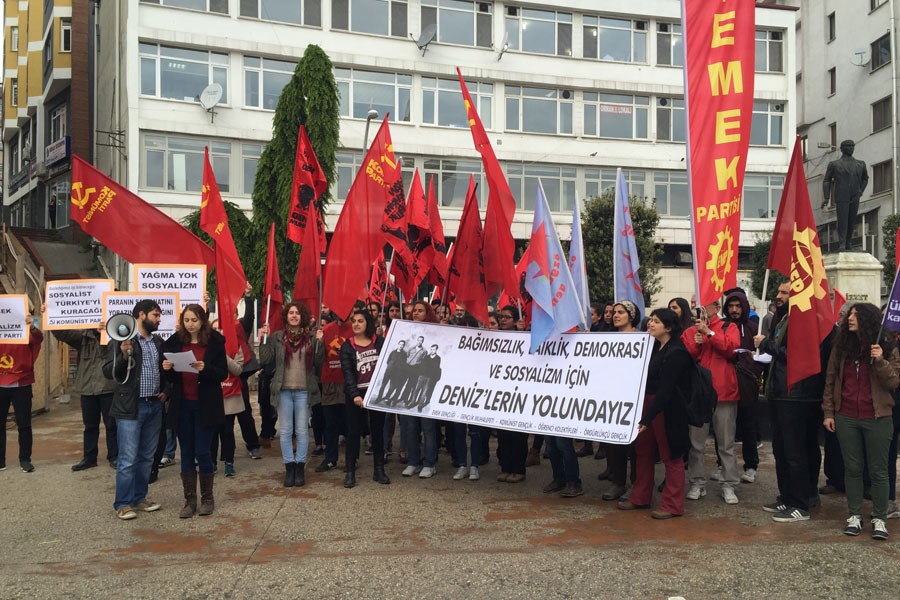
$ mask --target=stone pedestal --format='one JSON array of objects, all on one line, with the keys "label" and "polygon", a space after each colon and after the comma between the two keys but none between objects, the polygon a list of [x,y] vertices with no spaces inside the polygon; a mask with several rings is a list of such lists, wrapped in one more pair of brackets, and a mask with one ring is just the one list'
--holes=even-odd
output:
[{"label": "stone pedestal", "polygon": [[823,260],[830,289],[837,289],[845,296],[848,302],[861,301],[870,303],[880,307],[881,301],[881,289],[883,265],[873,255],[863,252],[838,252],[840,253],[824,255]]}]

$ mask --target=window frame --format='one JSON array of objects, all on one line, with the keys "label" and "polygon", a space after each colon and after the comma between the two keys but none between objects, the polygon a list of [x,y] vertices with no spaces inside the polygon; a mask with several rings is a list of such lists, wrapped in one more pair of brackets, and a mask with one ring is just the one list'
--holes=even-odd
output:
[{"label": "window frame", "polygon": [[[650,140],[650,115],[652,104],[650,95],[609,92],[583,92],[582,96],[584,137],[589,138],[631,140]],[[613,115],[622,114],[631,114],[631,137],[626,137],[604,134],[602,116],[605,111]],[[588,128],[591,117],[588,112],[593,112],[594,133],[589,133]],[[646,133],[642,138],[638,134],[641,126]],[[643,113],[644,122],[639,125],[638,118]],[[646,103],[638,102],[637,98],[646,99]],[[621,97],[624,101],[617,101],[613,96]],[[625,102],[623,98],[631,98],[631,103]],[[623,107],[630,107],[630,113]],[[608,109],[604,110],[605,105]]]},{"label": "window frame", "polygon": [[892,159],[873,164],[872,167],[872,179],[873,183],[872,192],[872,196],[891,193],[893,189],[893,170]]},{"label": "window frame", "polygon": [[[479,48],[493,48],[494,5],[492,1],[462,0],[421,0],[420,27],[420,32],[425,30],[429,25],[434,25],[436,29],[434,41],[436,43]],[[471,43],[457,41],[444,38],[448,31],[457,31],[451,26],[442,27],[442,22],[449,18],[446,13],[455,14],[468,14],[469,10],[464,10],[459,6],[463,3],[472,4],[471,16],[472,36]],[[488,7],[488,11],[481,11],[483,7]],[[483,39],[486,32],[488,39]]]},{"label": "window frame", "polygon": [[[744,184],[744,190],[742,198],[741,215],[741,219],[768,220],[773,220],[777,217],[780,201],[784,187],[786,176],[779,174],[755,173],[745,173]],[[760,189],[764,189],[767,197],[766,208],[767,216],[752,215],[746,214],[750,203],[747,201],[748,189],[751,193]],[[765,182],[761,185],[756,184],[756,180],[765,178]]]},{"label": "window frame", "polygon": [[836,19],[835,12],[833,11],[826,16],[826,42],[829,43],[835,41],[836,37]]},{"label": "window frame", "polygon": [[[771,29],[756,29],[754,39],[755,43],[754,50],[757,60],[755,60],[755,72],[760,73],[784,73],[784,50],[785,46],[784,31]],[[761,68],[760,62],[758,59],[760,42],[765,47],[765,68]],[[772,68],[772,48],[778,47],[778,58],[779,64],[777,68]],[[761,35],[765,37],[762,40]]]},{"label": "window frame", "polygon": [[60,18],[60,29],[59,52],[62,53],[72,53],[72,22],[71,18]]},{"label": "window frame", "polygon": [[837,79],[836,78],[836,67],[831,67],[827,72],[827,78],[826,80],[828,88],[828,96],[832,96],[836,94]]},{"label": "window frame", "polygon": [[[683,29],[681,23],[674,22],[656,21],[656,65],[683,68],[685,55],[684,52],[684,46]],[[660,47],[669,47],[671,61],[667,63],[660,60]],[[662,26],[673,28],[671,31],[661,31]],[[682,48],[680,52],[676,51],[678,47]],[[680,58],[680,62],[678,62],[675,58]],[[667,39],[664,44],[663,38]]]},{"label": "window frame", "polygon": [[[870,48],[871,56],[870,65],[871,63],[870,72],[874,72],[885,66],[890,64],[892,59],[891,52],[891,48],[890,31],[871,43]],[[876,55],[880,60],[876,65]],[[884,52],[885,48],[880,46],[886,46],[886,56]]]},{"label": "window frame", "polygon": [[[332,16],[331,29],[336,30],[376,36],[408,38],[408,24],[409,4],[408,0],[332,0],[331,7]],[[386,5],[387,33],[375,32],[353,28],[353,2],[369,1]]]},{"label": "window frame", "polygon": [[[139,41],[139,78],[141,82],[140,96],[169,101],[199,103],[198,97],[203,88],[196,91],[197,96],[191,99],[184,96],[177,98],[162,95],[162,60],[171,60],[195,64],[205,64],[207,68],[207,85],[224,81],[221,105],[230,107],[230,100],[228,83],[230,76],[230,57],[228,53],[215,52],[211,50],[164,45],[157,43]],[[146,60],[152,60],[154,64],[154,93],[148,94],[143,91],[143,77]],[[207,62],[203,63],[198,60],[163,55],[163,49],[202,53],[207,54]],[[217,81],[216,70],[223,71],[224,77],[222,81]],[[213,62],[213,56],[222,57],[222,62]],[[148,49],[152,47],[156,50],[156,54],[149,54]]]},{"label": "window frame", "polygon": [[10,26],[10,52],[18,52],[19,48],[19,30],[18,26]]},{"label": "window frame", "polygon": [[[188,10],[198,12],[203,12],[218,15],[229,15],[229,4],[228,0],[204,0],[205,8],[199,8],[191,6],[185,6],[167,3],[171,0],[139,0],[139,2],[149,4],[154,4],[180,10]],[[213,10],[211,6],[214,1],[225,10]]]},{"label": "window frame", "polygon": [[[610,190],[615,190],[617,174],[616,168],[592,167],[586,167],[584,171],[585,193],[584,198],[598,197]],[[647,187],[652,181],[652,171],[637,169],[622,169],[626,182],[627,191],[629,198],[637,197],[647,201]]]},{"label": "window frame", "polygon": [[[63,103],[48,111],[47,128],[49,143],[53,143],[65,138],[67,134],[67,104]],[[54,136],[54,129],[58,127],[59,131],[59,135]]]},{"label": "window frame", "polygon": [[[648,180],[648,185],[652,186],[652,199],[657,210],[661,216],[676,217],[690,217],[692,210],[687,175],[687,171],[663,170],[654,170]],[[678,189],[678,200],[686,203],[684,213],[678,213],[671,210],[673,198],[673,189],[676,185]],[[659,190],[660,186],[666,189],[665,208],[661,207]]]},{"label": "window frame", "polygon": [[[504,15],[504,31],[508,34],[509,50],[522,53],[549,56],[573,57],[574,16],[573,13],[543,8],[535,8],[512,5],[505,5],[506,11]],[[527,27],[530,22],[553,24],[553,52],[548,52],[523,48]],[[568,29],[568,38],[569,42],[567,52],[564,45],[562,32]],[[512,22],[514,29],[510,28]]]},{"label": "window frame", "polygon": [[[511,192],[517,203],[517,208],[527,211],[535,211],[537,179],[543,183],[547,203],[551,213],[571,213],[576,195],[578,170],[575,166],[550,163],[534,163],[508,162],[504,165]],[[554,169],[559,175],[551,173]]]},{"label": "window frame", "polygon": [[[584,14],[583,19],[582,31],[583,39],[583,57],[604,62],[615,62],[627,64],[649,64],[649,41],[650,29],[648,20],[612,17],[595,14]],[[604,29],[615,31],[629,31],[630,45],[628,54],[629,59],[621,60],[613,57],[609,58],[604,58],[601,53],[602,34]],[[604,28],[603,21],[630,21],[630,28],[614,27],[607,24]],[[643,60],[636,60],[636,49],[638,45],[635,40],[639,37],[643,37]],[[595,30],[593,34],[597,41],[595,47],[592,43],[590,46],[594,53],[588,54],[589,45],[585,42],[589,40],[589,34],[592,29]],[[638,25],[642,23],[643,29]]]},{"label": "window frame", "polygon": [[14,78],[10,78],[10,95],[9,93],[11,107],[17,107],[18,97],[18,77]]},{"label": "window frame", "polygon": [[[452,101],[457,102],[465,117],[465,108],[460,93],[458,80],[435,77],[421,76],[421,84],[422,112],[420,121],[423,126],[429,126],[456,129],[468,129],[470,126],[465,118],[461,124],[441,124],[440,110],[441,102],[441,94],[449,94]],[[495,103],[494,96],[496,85],[491,82],[469,80],[466,84],[485,129],[489,131],[493,130],[493,111]],[[426,115],[430,103],[433,120],[427,120]],[[485,99],[489,104],[488,110],[484,110]]]},{"label": "window frame", "polygon": [[[266,97],[265,89],[265,81],[266,73],[287,75],[288,82],[284,85],[288,85],[296,69],[297,63],[263,56],[247,55],[243,55],[241,63],[243,87],[243,107],[275,112],[273,111],[277,108],[278,99],[276,98],[274,105],[270,108],[264,105]],[[248,93],[249,89],[248,78],[248,73],[257,73],[257,88],[256,92],[259,103],[255,105],[248,103]],[[266,61],[273,63],[293,64],[293,69],[289,72],[273,68],[266,68]],[[259,66],[247,66],[247,60],[259,60]]]},{"label": "window frame", "polygon": [[[242,178],[242,164],[240,176],[236,176],[234,168],[235,158],[242,158],[241,147],[244,141],[228,138],[210,138],[186,135],[174,135],[164,132],[142,131],[140,137],[140,189],[181,194],[189,194],[201,191],[203,164],[203,148],[186,150],[182,148],[172,147],[171,142],[206,145],[209,149],[209,156],[222,195],[241,196],[245,194],[234,194],[231,189],[240,189],[242,182],[238,180],[234,183],[235,177]],[[197,173],[189,173],[185,170],[184,188],[169,187],[169,174],[170,154],[191,155],[197,161]],[[163,158],[161,175],[163,187],[148,184],[148,176],[158,175],[151,169],[148,158],[149,153],[161,153]],[[148,146],[149,141],[157,142],[162,141],[162,146]],[[227,144],[229,148],[227,154],[219,149]]]},{"label": "window frame", "polygon": [[[751,121],[750,145],[757,147],[784,147],[785,143],[785,134],[784,129],[786,121],[786,101],[754,100],[753,107],[753,121],[756,121],[758,115],[766,115],[766,144],[755,143],[753,139],[754,127]],[[772,143],[772,134],[776,130],[772,123],[776,119],[780,119],[779,138],[778,143]],[[781,106],[781,110],[773,110],[773,108]],[[761,110],[761,105],[765,105],[765,110]]]},{"label": "window frame", "polygon": [[[544,88],[546,87],[506,84],[504,94],[504,102],[506,109],[506,121],[504,130],[508,131],[540,135],[574,136],[574,119],[575,91],[570,89]],[[533,130],[524,128],[529,115],[534,116],[530,111],[526,116],[526,107],[537,102],[552,102],[556,103],[556,128],[555,132]],[[516,102],[517,128],[510,128],[510,102]],[[562,127],[564,123],[563,113],[568,106],[570,131],[564,131]],[[556,97],[551,99],[548,93],[554,93]],[[570,94],[570,98],[564,98],[566,93]],[[544,95],[540,95],[542,91]]]},{"label": "window frame", "polygon": [[[265,11],[263,4],[266,2],[277,2],[280,0],[239,0],[237,12],[240,18],[249,19],[254,19],[259,21],[320,28],[322,27],[322,0],[292,0],[293,3],[299,4],[298,11],[298,21],[286,20],[263,16]],[[244,11],[249,10],[251,5],[253,5],[253,14]]]},{"label": "window frame", "polygon": [[[659,141],[677,143],[686,143],[687,135],[687,120],[686,109],[683,97],[678,97],[656,96],[654,102],[656,121],[656,140]],[[660,124],[662,120],[660,116],[661,111],[669,113],[668,120],[668,138],[661,137],[660,132],[661,128]],[[683,123],[684,139],[675,139],[675,132],[679,117]],[[666,100],[666,104],[661,103]],[[681,114],[680,118],[677,113]]]},{"label": "window frame", "polygon": [[[891,127],[893,118],[892,111],[892,96],[889,95],[871,104],[872,110],[872,133],[880,132]],[[880,119],[878,118],[880,113]]]},{"label": "window frame", "polygon": [[[344,118],[365,120],[366,115],[353,116],[354,100],[354,95],[359,84],[379,85],[388,85],[383,81],[379,81],[375,78],[369,80],[353,77],[357,74],[373,74],[381,76],[392,76],[394,80],[392,84],[393,88],[393,110],[387,111],[391,113],[391,123],[412,123],[412,113],[413,109],[412,102],[413,78],[411,74],[334,66],[334,75],[341,96],[340,116]],[[402,90],[406,90],[406,114],[404,119],[397,118],[404,100]],[[344,77],[342,72],[349,72],[349,79]],[[400,82],[400,78],[408,79],[408,83]],[[342,91],[346,84],[348,92],[346,94]],[[347,104],[348,112],[344,112],[345,100]],[[383,119],[384,111],[379,110],[379,114]],[[373,107],[372,102],[368,106]]]}]

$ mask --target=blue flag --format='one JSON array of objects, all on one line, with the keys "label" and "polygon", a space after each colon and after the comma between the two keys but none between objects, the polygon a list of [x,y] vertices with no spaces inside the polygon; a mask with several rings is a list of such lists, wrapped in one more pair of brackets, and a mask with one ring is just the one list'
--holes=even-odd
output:
[{"label": "blue flag", "polygon": [[645,315],[645,305],[642,288],[639,278],[639,262],[627,191],[627,187],[621,167],[617,171],[615,195],[614,220],[613,260],[614,282],[614,301],[629,300],[637,306],[641,315]]},{"label": "blue flag", "polygon": [[531,240],[534,250],[529,252],[530,260],[526,270],[525,287],[533,299],[530,352],[534,353],[543,342],[552,336],[568,331],[575,327],[586,328],[586,321],[569,268],[553,223],[540,180],[539,181]]},{"label": "blue flag", "polygon": [[573,213],[573,220],[568,265],[575,287],[577,297],[585,314],[587,324],[590,324],[590,300],[582,234],[579,201],[576,195]]}]

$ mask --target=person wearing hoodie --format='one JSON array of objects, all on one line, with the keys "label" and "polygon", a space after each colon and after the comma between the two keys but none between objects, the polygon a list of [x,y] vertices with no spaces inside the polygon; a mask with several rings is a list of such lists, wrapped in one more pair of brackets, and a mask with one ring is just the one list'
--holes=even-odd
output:
[{"label": "person wearing hoodie", "polygon": [[741,474],[741,482],[750,483],[755,482],[759,461],[757,443],[759,439],[759,430],[757,410],[760,377],[764,368],[762,363],[753,360],[752,354],[755,349],[753,338],[757,335],[757,323],[749,318],[750,306],[745,293],[740,287],[725,292],[725,320],[737,329],[740,339],[740,344],[734,355],[734,364],[740,396],[737,411],[737,431],[742,441],[743,472]]},{"label": "person wearing hoodie", "polygon": [[[730,326],[719,317],[720,302],[714,302],[705,306],[705,318],[697,319],[694,326],[684,332],[681,339],[690,355],[712,373],[712,382],[718,398],[712,421],[717,443],[717,452],[722,471],[720,476],[722,497],[727,504],[737,504],[739,501],[734,488],[741,482],[735,454],[735,442],[737,411],[739,396],[736,372],[733,363],[735,351],[741,346],[738,328]],[[704,460],[704,452],[709,433],[709,423],[700,427],[690,427],[691,448],[688,463],[688,477],[690,481],[690,488],[686,495],[686,499],[697,500],[706,495],[706,474]]]}]

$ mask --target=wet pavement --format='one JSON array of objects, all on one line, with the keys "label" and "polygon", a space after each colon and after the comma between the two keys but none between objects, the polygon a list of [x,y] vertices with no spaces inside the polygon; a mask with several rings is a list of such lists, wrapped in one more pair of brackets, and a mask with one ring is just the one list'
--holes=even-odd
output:
[{"label": "wet pavement", "polygon": [[[214,516],[184,520],[177,518],[182,502],[178,466],[164,468],[150,495],[164,508],[123,523],[113,513],[114,471],[105,465],[74,474],[69,467],[80,459],[81,425],[77,401],[62,405],[53,399],[50,412],[35,418],[34,473],[24,474],[16,467],[16,430],[8,430],[8,469],[0,474],[0,598],[273,598],[278,597],[457,598],[480,597],[513,598],[900,598],[900,520],[889,521],[890,542],[874,542],[866,532],[854,539],[841,534],[846,508],[843,496],[827,496],[806,523],[777,524],[759,507],[775,498],[773,463],[768,443],[761,451],[762,463],[756,483],[739,486],[740,505],[728,506],[718,495],[718,484],[710,483],[708,497],[689,503],[684,517],[657,522],[645,511],[622,512],[599,498],[607,484],[596,479],[605,462],[588,457],[580,460],[586,495],[571,500],[540,493],[550,478],[549,462],[530,468],[524,484],[496,483],[497,460],[482,468],[481,481],[453,481],[449,455],[440,454],[438,475],[428,480],[400,477],[401,465],[392,460],[386,467],[393,484],[384,487],[371,481],[371,457],[363,457],[355,490],[343,489],[341,468],[319,475],[308,468],[305,488],[281,488],[283,470],[277,446],[266,450],[264,459],[253,462],[239,445],[235,478],[216,477],[217,508]],[[714,467],[710,441],[707,463]]]}]

